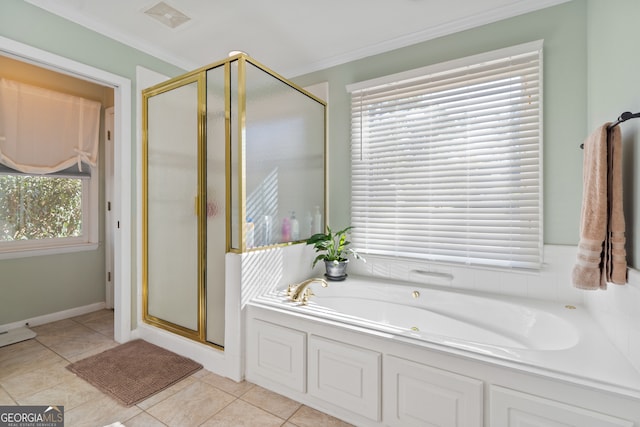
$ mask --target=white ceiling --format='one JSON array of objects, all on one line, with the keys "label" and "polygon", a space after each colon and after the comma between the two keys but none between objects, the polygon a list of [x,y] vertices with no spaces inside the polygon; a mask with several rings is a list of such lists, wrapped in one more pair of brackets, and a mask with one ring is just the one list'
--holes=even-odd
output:
[{"label": "white ceiling", "polygon": [[225,58],[230,50],[241,50],[275,71],[287,77],[292,77],[470,28],[562,3],[569,0],[321,0],[312,3],[308,0],[163,0],[192,19],[173,30],[142,13],[161,0],[24,0],[30,3],[185,69],[191,70]]}]

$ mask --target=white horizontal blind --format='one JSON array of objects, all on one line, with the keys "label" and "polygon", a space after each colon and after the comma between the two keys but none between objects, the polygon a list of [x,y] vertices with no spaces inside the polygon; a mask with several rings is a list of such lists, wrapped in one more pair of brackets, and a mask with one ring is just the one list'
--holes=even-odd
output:
[{"label": "white horizontal blind", "polygon": [[352,241],[362,253],[410,257],[439,261],[521,268],[540,268],[542,251],[541,152],[542,127],[541,122],[541,43],[527,44],[525,49],[511,49],[506,57],[491,53],[492,58],[473,57],[474,63],[450,68],[440,65],[431,73],[428,68],[421,75],[372,85],[360,84],[352,92]]}]

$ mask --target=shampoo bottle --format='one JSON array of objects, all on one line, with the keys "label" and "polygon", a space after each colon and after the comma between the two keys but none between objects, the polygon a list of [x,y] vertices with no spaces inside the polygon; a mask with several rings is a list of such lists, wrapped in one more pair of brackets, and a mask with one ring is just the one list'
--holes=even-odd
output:
[{"label": "shampoo bottle", "polygon": [[295,211],[293,211],[291,215],[290,223],[291,225],[291,239],[292,241],[296,241],[300,239],[300,233],[299,222],[296,217],[295,215]]},{"label": "shampoo bottle", "polygon": [[263,225],[263,245],[270,245],[272,242],[272,225],[271,216],[267,215],[264,216]]},{"label": "shampoo bottle", "polygon": [[320,210],[318,206],[315,207],[315,212],[313,222],[313,234],[323,233],[322,220],[322,216]]},{"label": "shampoo bottle", "polygon": [[255,247],[255,225],[253,221],[251,217],[247,218],[246,227],[246,246],[247,248],[251,248]]},{"label": "shampoo bottle", "polygon": [[289,242],[291,239],[291,226],[290,221],[288,217],[284,217],[282,222],[281,235],[281,241],[284,242]]},{"label": "shampoo bottle", "polygon": [[313,233],[313,216],[310,211],[306,211],[305,214],[305,218],[303,224],[304,225],[302,233],[307,236],[310,236],[315,233]]}]

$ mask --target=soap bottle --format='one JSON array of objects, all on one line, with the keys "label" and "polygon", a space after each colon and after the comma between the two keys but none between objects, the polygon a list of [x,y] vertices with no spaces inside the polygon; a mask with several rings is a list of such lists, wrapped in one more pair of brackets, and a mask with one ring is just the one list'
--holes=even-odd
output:
[{"label": "soap bottle", "polygon": [[310,236],[315,233],[313,233],[313,216],[310,211],[307,210],[305,213],[305,219],[303,224],[304,224],[303,234],[307,236]]},{"label": "soap bottle", "polygon": [[281,237],[282,242],[289,242],[291,239],[291,226],[290,221],[288,217],[284,217],[282,221],[281,236]]},{"label": "soap bottle", "polygon": [[290,222],[291,226],[291,239],[292,241],[296,241],[300,239],[300,232],[299,223],[295,215],[295,211],[292,211]]},{"label": "soap bottle", "polygon": [[251,248],[255,247],[255,225],[251,217],[247,217],[246,228],[246,246],[247,248]]},{"label": "soap bottle", "polygon": [[315,208],[315,212],[313,222],[313,234],[323,233],[322,224],[322,216],[318,205]]},{"label": "soap bottle", "polygon": [[263,244],[266,245],[270,245],[272,242],[272,227],[271,216],[267,215],[264,216],[263,233]]}]

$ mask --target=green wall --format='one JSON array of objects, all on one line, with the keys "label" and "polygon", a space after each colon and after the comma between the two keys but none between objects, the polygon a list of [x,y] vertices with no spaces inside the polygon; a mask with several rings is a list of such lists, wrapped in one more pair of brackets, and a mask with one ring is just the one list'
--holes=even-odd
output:
[{"label": "green wall", "polygon": [[[638,43],[640,39],[640,27],[637,22],[640,17],[640,3],[636,0],[617,0],[613,3],[602,0],[588,0],[588,45],[589,49],[588,62],[588,130],[593,129],[605,122],[614,121],[622,112],[629,111],[636,113],[640,111],[640,59]],[[640,186],[638,182],[640,175],[640,119],[634,119],[620,125],[623,137],[623,158],[625,219],[627,227],[627,262],[637,268],[640,267],[640,237],[638,233],[640,229]]]},{"label": "green wall", "polygon": [[350,189],[350,153],[349,149],[350,131],[349,97],[344,86],[352,83],[526,42],[544,39],[544,239],[547,244],[577,244],[581,197],[581,152],[577,148],[585,136],[587,109],[587,53],[586,28],[587,6],[584,0],[576,0],[561,5],[370,57],[295,78],[295,82],[303,86],[325,81],[329,81],[329,161],[331,170],[329,188],[329,223],[338,228],[349,223]]},{"label": "green wall", "polygon": [[[136,201],[136,158],[137,124],[135,120],[136,104],[136,66],[139,65],[170,76],[181,74],[184,70],[49,13],[20,0],[1,0],[0,5],[0,36],[8,38],[127,78],[132,81],[132,126],[131,145],[132,169],[132,211],[131,220],[133,236],[136,235],[135,223]],[[104,232],[100,232],[101,244],[99,249],[94,251],[6,260],[0,260],[0,325],[94,303],[105,301],[105,261],[103,240]],[[132,284],[136,283],[136,251],[134,238],[132,250]],[[132,290],[132,297],[135,302],[136,285]]]}]

